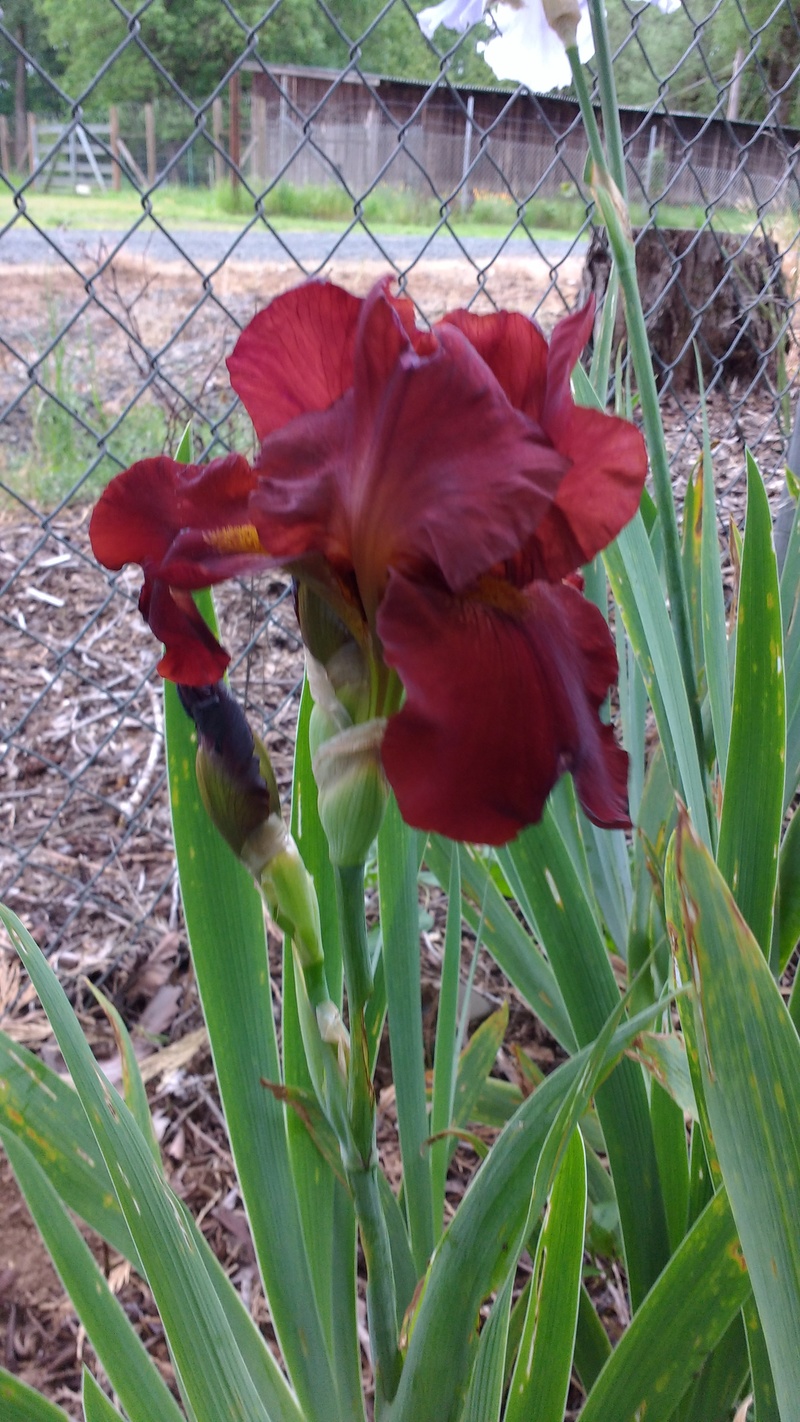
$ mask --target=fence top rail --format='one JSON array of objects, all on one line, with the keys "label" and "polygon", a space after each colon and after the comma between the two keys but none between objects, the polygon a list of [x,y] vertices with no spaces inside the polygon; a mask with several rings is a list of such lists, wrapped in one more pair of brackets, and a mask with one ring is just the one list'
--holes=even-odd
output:
[{"label": "fence top rail", "polygon": [[109,135],[111,126],[109,122],[88,123],[82,120],[76,123],[61,123],[56,120],[48,119],[33,115],[38,130],[41,135],[53,135],[60,136],[71,132],[77,134],[83,131],[86,135],[102,137]]}]

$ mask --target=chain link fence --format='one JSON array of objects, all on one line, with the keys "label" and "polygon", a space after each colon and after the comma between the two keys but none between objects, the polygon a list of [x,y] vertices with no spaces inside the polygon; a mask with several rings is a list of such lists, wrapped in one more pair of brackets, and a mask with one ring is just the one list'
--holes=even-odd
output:
[{"label": "chain link fence", "polygon": [[[173,448],[189,419],[198,461],[229,449],[252,450],[250,428],[232,398],[223,363],[239,331],[263,301],[306,276],[324,273],[362,292],[389,267],[429,321],[453,305],[515,307],[537,316],[546,329],[591,286],[602,295],[607,263],[584,176],[586,149],[575,103],[566,95],[537,95],[475,79],[476,33],[424,42],[407,0],[391,0],[348,28],[342,8],[313,0],[278,0],[254,18],[219,0],[212,17],[225,33],[190,86],[144,5],[130,13],[114,0],[95,0],[94,73],[87,79],[64,68],[64,46],[34,45],[34,24],[0,16],[0,74],[15,76],[15,110],[0,118],[0,620],[0,896],[23,916],[65,974],[90,972],[100,982],[121,965],[130,976],[149,955],[180,952],[178,901],[171,854],[155,649],[136,613],[136,571],[110,576],[93,564],[86,533],[92,500],[107,479],[138,456]],[[686,0],[677,18],[613,0],[618,62],[648,93],[622,114],[641,269],[676,480],[686,479],[702,441],[693,348],[699,347],[707,388],[722,511],[739,517],[743,444],[753,447],[771,491],[778,495],[798,381],[796,334],[800,153],[796,96],[800,27],[794,0],[779,0],[757,21],[740,0]],[[288,588],[269,578],[219,596],[226,643],[237,651],[233,682],[264,729],[284,785],[289,779],[301,661]],[[374,64],[383,32],[391,33],[391,55],[418,55],[418,76],[394,77]],[[720,68],[720,26],[742,34],[732,63]],[[286,55],[286,34],[309,33],[308,65]]]}]

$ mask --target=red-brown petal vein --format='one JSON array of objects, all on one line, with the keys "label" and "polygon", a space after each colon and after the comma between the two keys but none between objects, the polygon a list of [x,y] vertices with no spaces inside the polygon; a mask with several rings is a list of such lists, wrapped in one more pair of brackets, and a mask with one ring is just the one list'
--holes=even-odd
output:
[{"label": "red-brown petal vein", "polygon": [[363,300],[328,282],[312,281],[276,297],[244,330],[227,362],[231,383],[243,403],[261,440],[300,415],[328,409],[352,385],[354,340]]},{"label": "red-brown petal vein", "polygon": [[493,373],[513,406],[540,423],[544,404],[546,389],[548,346],[544,335],[535,323],[520,313],[502,311],[480,315],[457,309],[443,317],[443,322],[458,328],[467,339]]},{"label": "red-brown petal vein", "polygon": [[565,460],[542,440],[537,427],[513,407],[489,369],[458,328],[440,325],[435,347],[425,355],[406,348],[392,364],[385,357],[385,346],[365,341],[359,348],[356,369],[352,482],[344,496],[349,503],[355,568],[361,582],[381,585],[389,565],[408,571],[428,564],[434,566],[453,590],[461,590],[500,559],[511,556],[535,528],[549,506],[567,466]]},{"label": "red-brown petal vein", "polygon": [[617,670],[613,645],[600,613],[571,587],[537,584],[521,593],[500,584],[496,596],[458,598],[393,574],[378,619],[387,662],[398,670],[408,698],[400,712],[389,720],[382,748],[383,763],[403,815],[411,825],[459,840],[501,844],[541,817],[547,796],[563,770],[572,770],[579,797],[593,822],[607,826],[627,826],[627,755],[614,742],[613,730],[599,720],[598,709]]}]

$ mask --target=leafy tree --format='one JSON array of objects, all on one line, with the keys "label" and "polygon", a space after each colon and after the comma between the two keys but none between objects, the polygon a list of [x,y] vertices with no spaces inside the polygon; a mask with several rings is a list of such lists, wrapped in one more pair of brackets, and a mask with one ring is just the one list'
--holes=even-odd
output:
[{"label": "leafy tree", "polygon": [[[367,35],[360,49],[364,68],[394,77],[432,80],[443,72],[452,83],[497,86],[497,80],[478,51],[476,34],[489,33],[486,29],[463,37],[444,28],[438,31],[432,44],[422,35],[413,13],[402,0],[398,0],[374,25],[376,7],[373,0],[343,0],[337,8],[346,14],[351,33]],[[429,0],[417,0],[414,11],[424,8]]]},{"label": "leafy tree", "polygon": [[[440,28],[432,46],[424,39],[413,16],[428,0],[397,0],[391,5],[372,0],[284,0],[264,19],[267,0],[236,0],[240,25],[219,0],[153,0],[130,29],[124,15],[107,0],[5,0],[4,23],[88,111],[128,100],[139,103],[171,92],[169,77],[196,102],[212,93],[246,48],[249,26],[257,30],[256,51],[266,63],[293,63],[340,69],[354,57],[366,71],[431,81],[442,71],[455,83],[495,86],[497,82],[477,49],[481,30],[464,36]],[[740,88],[740,116],[762,118],[777,93],[779,119],[800,125],[800,85],[790,82],[800,63],[800,24],[793,0],[776,7],[773,0],[689,0],[674,14],[663,16],[655,6],[630,0],[607,0],[609,30],[615,50],[618,87],[622,103],[649,107],[663,97],[668,108],[709,112],[719,108],[721,89],[730,82],[738,49],[748,58]],[[18,65],[12,47],[0,41],[0,111],[54,109],[56,96],[31,68]]]},{"label": "leafy tree", "polygon": [[0,11],[0,19],[6,31],[37,64],[28,63],[19,50],[0,33],[0,113],[14,117],[15,139],[14,161],[18,169],[22,168],[27,138],[26,114],[29,110],[40,114],[58,112],[61,103],[57,90],[40,75],[36,65],[57,79],[59,72],[58,58],[49,42],[46,21],[40,0],[6,0]]},{"label": "leafy tree", "polygon": [[[218,0],[155,0],[138,19],[135,36],[130,35],[124,17],[106,0],[40,0],[47,18],[48,33],[63,63],[65,85],[73,95],[85,95],[86,104],[106,107],[109,102],[152,99],[171,92],[170,77],[193,100],[205,98],[215,89],[246,48],[248,27],[257,26],[265,14],[264,0],[238,0],[237,9],[241,26]],[[324,63],[329,43],[326,33],[336,34],[314,0],[285,0],[262,31],[269,53],[263,56],[275,62],[293,61],[317,64]],[[108,59],[119,48],[123,49],[106,73],[100,74]]]},{"label": "leafy tree", "polygon": [[738,51],[746,60],[741,80],[740,97],[740,117],[758,119],[763,118],[774,97],[776,104],[776,117],[784,124],[800,127],[800,16],[795,3],[791,0],[776,8],[774,0],[748,0],[743,13],[738,3],[732,7],[727,26],[723,29],[720,12],[715,18],[715,28],[721,32],[721,43],[726,46],[730,74]]},{"label": "leafy tree", "polygon": [[645,4],[630,8],[620,0],[611,0],[608,9],[609,34],[615,55],[615,76],[621,103],[638,107],[651,107],[662,95],[668,108],[685,110],[695,108],[702,93],[709,99],[709,108],[714,104],[713,88],[705,95],[708,76],[701,50],[695,39],[695,27],[702,24],[716,0],[700,0],[694,7],[692,19],[683,8],[668,15],[662,14],[655,5]]},{"label": "leafy tree", "polygon": [[744,9],[738,0],[690,0],[689,5],[666,17],[650,4],[631,9],[621,0],[610,0],[608,7],[609,29],[617,54],[616,76],[621,102],[649,107],[662,95],[668,109],[708,113],[727,111],[729,85],[740,54],[744,62],[739,98],[739,117],[754,120],[765,118],[777,94],[777,116],[783,123],[800,125],[800,87],[796,81],[800,62],[800,20],[793,0],[776,6],[776,0],[747,0]]}]

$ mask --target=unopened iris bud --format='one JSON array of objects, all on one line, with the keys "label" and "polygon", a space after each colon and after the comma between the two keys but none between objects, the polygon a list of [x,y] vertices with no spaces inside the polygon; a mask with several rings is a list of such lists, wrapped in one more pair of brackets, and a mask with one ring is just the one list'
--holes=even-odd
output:
[{"label": "unopened iris bud", "polygon": [[349,688],[363,713],[368,702],[368,681],[361,651],[354,645],[341,647],[325,668],[306,650],[307,677],[314,702],[309,724],[309,741],[314,775],[318,791],[318,811],[328,842],[331,861],[337,867],[355,866],[364,862],[380,826],[388,797],[388,786],[381,762],[380,749],[386,724],[386,718],[374,718],[356,723],[342,700],[342,688]]},{"label": "unopened iris bud", "polygon": [[199,687],[180,686],[178,690],[183,707],[195,723],[198,739],[196,766],[198,788],[209,818],[237,856],[257,878],[280,847],[283,830],[278,789],[265,747],[254,738],[243,711],[224,684]]},{"label": "unopened iris bud", "polygon": [[347,728],[324,742],[313,755],[312,764],[318,790],[318,806],[320,818],[327,837],[331,862],[338,867],[354,866],[364,862],[381,825],[388,797],[388,786],[381,762],[380,749],[386,724],[385,718],[376,718],[365,723]]},{"label": "unopened iris bud", "polygon": [[197,727],[198,745],[196,766],[198,787],[209,818],[257,881],[277,922],[291,933],[303,968],[319,968],[322,975],[320,994],[326,999],[319,913],[315,887],[294,840],[281,819],[277,785],[265,747],[253,736],[243,711],[223,683],[204,687],[179,687],[180,700]]},{"label": "unopened iris bud", "polygon": [[370,679],[367,665],[363,652],[351,638],[333,652],[324,665],[306,646],[306,671],[310,690],[314,701],[310,729],[312,755],[318,745],[338,732],[367,719],[369,713]]},{"label": "unopened iris bud", "polygon": [[[327,836],[332,864],[342,867],[363,862],[381,822],[387,791],[379,756],[372,750],[375,722],[370,722],[370,671],[364,651],[351,630],[315,589],[303,583],[295,586],[295,603],[305,646],[307,679],[314,703],[309,722],[309,745],[318,792],[319,813]],[[378,746],[384,723],[379,723]],[[361,723],[374,727],[365,733]]]}]

